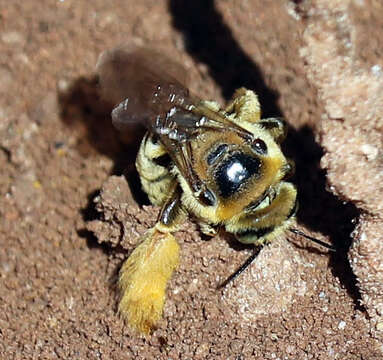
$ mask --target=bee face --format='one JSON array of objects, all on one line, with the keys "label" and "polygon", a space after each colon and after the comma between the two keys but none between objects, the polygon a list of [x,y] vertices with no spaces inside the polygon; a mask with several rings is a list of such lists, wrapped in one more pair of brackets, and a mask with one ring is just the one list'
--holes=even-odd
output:
[{"label": "bee face", "polygon": [[259,127],[253,127],[253,132],[257,134],[252,141],[247,141],[232,133],[221,135],[205,133],[203,138],[199,139],[196,148],[195,158],[199,160],[195,162],[196,173],[206,184],[214,199],[209,205],[213,207],[218,221],[224,221],[239,214],[252,204],[260,203],[266,194],[275,192],[275,188],[290,168],[286,159],[274,139],[266,130]]}]

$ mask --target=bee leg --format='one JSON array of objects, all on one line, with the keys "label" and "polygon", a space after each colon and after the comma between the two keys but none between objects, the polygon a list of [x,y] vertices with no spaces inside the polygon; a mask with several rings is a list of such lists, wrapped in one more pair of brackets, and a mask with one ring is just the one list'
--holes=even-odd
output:
[{"label": "bee leg", "polygon": [[233,281],[241,274],[251,265],[258,255],[260,251],[261,247],[254,247],[253,253],[249,256],[249,257],[236,271],[230,275],[227,279],[217,286],[217,290],[221,289],[225,287],[230,283]]},{"label": "bee leg", "polygon": [[143,139],[136,159],[136,167],[139,173],[142,187],[148,196],[152,204],[162,206],[166,200],[169,193],[167,189],[173,185],[174,177],[166,166],[162,166],[157,160],[166,155],[166,151],[160,142],[157,142],[150,133],[147,133]]},{"label": "bee leg", "polygon": [[244,122],[253,123],[260,121],[261,115],[260,103],[259,103],[257,95],[252,91],[245,88],[237,89],[230,103],[225,107],[225,113],[233,118],[232,120],[239,125]]},{"label": "bee leg", "polygon": [[215,227],[205,222],[201,221],[199,221],[198,224],[200,229],[202,233],[208,236],[213,236],[217,235],[218,231],[217,227]]},{"label": "bee leg", "polygon": [[166,288],[167,284],[179,262],[179,246],[171,232],[175,231],[177,227],[183,219],[184,212],[181,208],[179,192],[175,192],[169,200],[164,206],[161,212],[160,218],[156,225],[151,229],[142,237],[141,242],[125,262],[120,271],[118,284],[121,294],[121,299],[119,305],[119,312],[128,322],[130,326],[140,333],[149,334],[161,317],[164,305]]},{"label": "bee leg", "polygon": [[296,197],[297,193],[294,185],[287,182],[281,182],[278,189],[278,193],[269,205],[261,208],[249,209],[245,210],[238,218],[228,221],[224,226],[229,233],[233,233],[240,242],[246,244],[250,244],[261,245],[271,241],[289,227],[294,220],[297,207],[297,202]]},{"label": "bee leg", "polygon": [[235,108],[239,106],[238,105],[239,99],[245,96],[247,89],[243,87],[237,89],[234,94],[232,98],[228,104],[226,105],[225,109],[224,109],[226,113],[233,113],[235,112]]},{"label": "bee leg", "polygon": [[146,233],[143,238],[141,243],[133,252],[123,265],[120,271],[119,286],[122,296],[119,305],[119,311],[122,316],[127,319],[129,325],[137,331],[144,334],[149,334],[155,325],[161,318],[164,304],[166,287],[167,283],[178,264],[179,260],[179,247],[174,237],[169,233],[164,233],[155,226]]},{"label": "bee leg", "polygon": [[287,134],[287,125],[283,118],[267,118],[259,121],[259,123],[263,128],[267,130],[277,143],[281,143],[285,138]]},{"label": "bee leg", "polygon": [[[254,249],[253,253],[240,268],[216,288],[220,289],[224,287],[235,279],[250,266],[257,256],[263,244],[270,242],[285,231],[290,226],[294,219],[297,208],[296,193],[295,187],[289,183],[282,182],[277,196],[269,206],[261,209],[248,209],[238,218],[233,221],[229,221],[226,225],[226,230],[235,235],[238,241],[244,244],[254,244]],[[298,230],[291,231],[297,233]]]},{"label": "bee leg", "polygon": [[232,101],[225,107],[225,112],[232,117],[234,122],[240,125],[244,122],[253,123],[258,123],[263,128],[269,132],[276,142],[280,143],[285,139],[287,132],[286,122],[281,118],[271,118],[261,119],[261,115],[260,106],[257,95],[253,92],[244,88],[239,88],[235,93]]}]

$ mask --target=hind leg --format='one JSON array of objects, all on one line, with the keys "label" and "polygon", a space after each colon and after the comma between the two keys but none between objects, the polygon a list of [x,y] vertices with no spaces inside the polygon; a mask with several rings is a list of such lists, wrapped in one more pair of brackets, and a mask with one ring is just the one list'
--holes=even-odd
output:
[{"label": "hind leg", "polygon": [[119,305],[119,312],[128,322],[131,327],[140,333],[147,334],[152,330],[160,319],[162,315],[165,299],[166,287],[171,277],[179,262],[179,246],[176,240],[172,234],[185,219],[185,214],[180,203],[180,196],[178,187],[174,186],[173,191],[163,207],[157,224],[142,237],[141,242],[125,262],[120,270],[119,283],[121,298]]}]

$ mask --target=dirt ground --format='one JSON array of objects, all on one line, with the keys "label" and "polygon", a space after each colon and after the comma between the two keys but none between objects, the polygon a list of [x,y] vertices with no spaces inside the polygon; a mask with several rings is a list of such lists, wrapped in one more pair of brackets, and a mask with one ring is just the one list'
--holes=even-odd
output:
[{"label": "dirt ground", "polygon": [[[76,0],[0,0],[0,359],[372,359],[383,358],[383,150],[383,19],[383,6],[379,0],[314,0],[292,1],[196,0],[86,1]],[[127,41],[156,47],[183,64],[190,76],[190,89],[202,98],[219,100],[223,105],[238,87],[245,86],[258,92],[265,116],[283,116],[291,126],[284,151],[295,160],[300,206],[296,227],[337,247],[334,254],[290,233],[264,248],[250,268],[222,291],[215,288],[251,254],[251,248],[241,246],[225,233],[209,240],[189,221],[177,235],[181,248],[181,263],[169,287],[163,319],[150,338],[138,336],[117,316],[116,274],[142,233],[151,226],[159,210],[146,203],[138,184],[133,161],[143,132],[136,129],[122,136],[112,128],[110,118],[111,105],[100,100],[94,72],[99,53]]]}]

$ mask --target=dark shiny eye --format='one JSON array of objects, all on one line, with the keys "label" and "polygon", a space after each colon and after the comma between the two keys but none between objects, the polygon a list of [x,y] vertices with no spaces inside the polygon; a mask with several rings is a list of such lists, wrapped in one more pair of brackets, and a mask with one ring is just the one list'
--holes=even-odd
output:
[{"label": "dark shiny eye", "polygon": [[235,153],[224,161],[217,170],[215,174],[215,180],[220,191],[221,196],[225,198],[229,197],[235,193],[240,187],[243,184],[251,177],[260,175],[261,161],[257,157],[253,157],[242,153]]},{"label": "dark shiny eye", "polygon": [[253,141],[251,145],[252,148],[257,154],[262,155],[266,155],[267,153],[267,147],[266,143],[262,140],[258,138]]},{"label": "dark shiny eye", "polygon": [[199,199],[201,203],[208,206],[212,206],[216,204],[216,198],[212,192],[208,189],[206,189],[199,195]]},{"label": "dark shiny eye", "polygon": [[207,161],[208,165],[211,165],[217,161],[226,151],[228,147],[228,145],[226,144],[221,144],[209,153],[207,157]]}]

